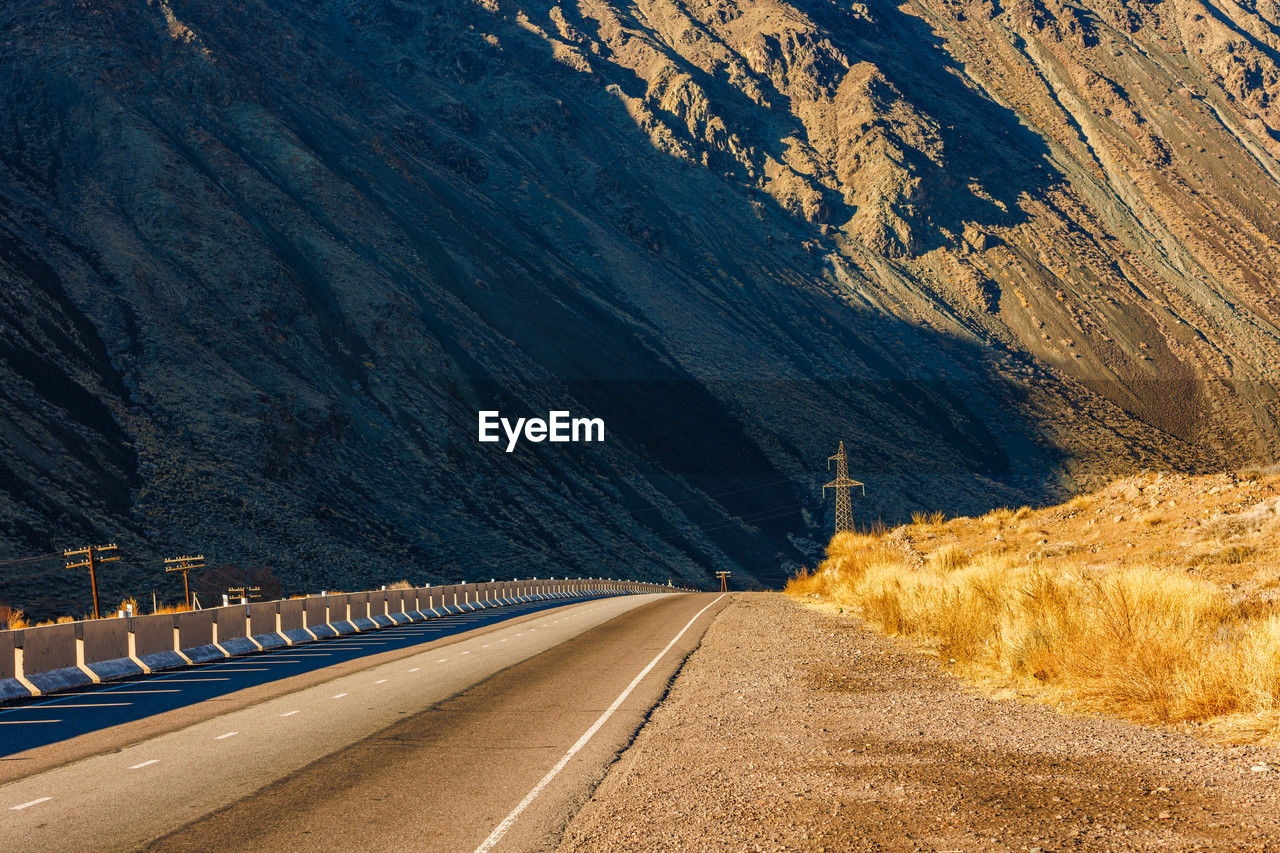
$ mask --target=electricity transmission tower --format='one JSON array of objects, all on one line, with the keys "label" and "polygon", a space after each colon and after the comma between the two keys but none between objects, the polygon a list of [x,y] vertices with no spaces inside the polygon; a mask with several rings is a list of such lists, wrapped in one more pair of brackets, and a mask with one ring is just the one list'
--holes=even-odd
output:
[{"label": "electricity transmission tower", "polygon": [[[120,556],[116,551],[116,545],[87,545],[82,548],[70,548],[62,552],[62,556],[67,557],[67,569],[89,569],[89,584],[93,589],[93,619],[102,619],[102,614],[98,607],[98,564],[115,562]],[[78,563],[70,562],[71,557],[85,557]],[[104,552],[112,555],[104,558]]]},{"label": "electricity transmission tower", "polygon": [[836,494],[835,533],[854,529],[851,501],[849,489],[854,486],[861,487],[865,497],[865,484],[849,478],[847,460],[842,440],[837,453],[829,458],[828,463],[829,470],[831,460],[835,460],[837,476],[835,480],[823,486],[824,498],[827,488],[835,488]]},{"label": "electricity transmission tower", "polygon": [[195,555],[164,559],[165,573],[182,572],[184,584],[184,598],[187,607],[190,611],[192,603],[189,585],[189,570],[205,568],[204,555]]},{"label": "electricity transmission tower", "polygon": [[722,593],[727,592],[727,579],[732,573],[728,571],[717,571],[716,574],[720,581],[720,590]]}]

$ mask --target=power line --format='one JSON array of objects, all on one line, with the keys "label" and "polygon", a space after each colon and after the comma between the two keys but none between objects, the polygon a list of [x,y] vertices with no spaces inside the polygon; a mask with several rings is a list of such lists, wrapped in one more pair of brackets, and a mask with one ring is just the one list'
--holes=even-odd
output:
[{"label": "power line", "polygon": [[64,556],[61,552],[53,552],[52,553],[36,556],[0,561],[0,568],[27,563],[47,561]]},{"label": "power line", "polygon": [[633,515],[639,512],[645,512],[656,511],[668,508],[706,501],[710,499],[730,496],[786,483],[794,483],[789,477],[745,488],[716,493],[704,493],[703,496],[682,501],[674,502],[668,502],[664,505],[660,506],[655,505],[634,510],[627,510]]}]

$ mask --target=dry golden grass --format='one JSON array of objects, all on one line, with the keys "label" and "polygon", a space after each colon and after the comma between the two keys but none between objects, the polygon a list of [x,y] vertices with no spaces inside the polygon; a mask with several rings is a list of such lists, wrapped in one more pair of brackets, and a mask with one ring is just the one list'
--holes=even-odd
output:
[{"label": "dry golden grass", "polygon": [[[1041,560],[1022,547],[1009,552],[965,548],[955,537],[939,537],[919,524],[882,536],[842,533],[833,539],[822,565],[791,580],[786,591],[793,596],[820,600],[856,613],[874,627],[928,648],[960,674],[996,689],[1008,689],[1067,707],[1122,716],[1143,723],[1208,723],[1208,730],[1233,739],[1280,741],[1280,611],[1271,599],[1246,600],[1228,586],[1188,573],[1183,566],[1160,567],[1130,560],[1105,564],[1062,556]],[[995,522],[1028,521],[1035,512],[1000,510],[976,520],[989,538]],[[1061,526],[1038,519],[1026,531],[1033,543],[1057,536]],[[923,536],[934,536],[934,547],[924,552],[915,547]],[[1139,522],[1144,529],[1161,529],[1173,522],[1161,516],[1159,523]],[[1261,558],[1254,545],[1238,559]],[[1277,570],[1270,568],[1266,586],[1273,586]],[[956,519],[947,525],[973,524],[973,519]],[[1076,500],[1076,511],[1089,503]],[[913,551],[924,559],[908,559]]]},{"label": "dry golden grass", "polygon": [[7,629],[17,630],[30,627],[30,623],[22,609],[12,608],[7,605],[0,605],[0,627]]},{"label": "dry golden grass", "polygon": [[912,520],[915,525],[928,526],[942,524],[946,519],[945,513],[938,511],[928,513],[916,512],[912,513]]},{"label": "dry golden grass", "polygon": [[185,604],[166,605],[162,601],[153,612],[153,614],[172,614],[177,613],[188,612],[192,609]]}]

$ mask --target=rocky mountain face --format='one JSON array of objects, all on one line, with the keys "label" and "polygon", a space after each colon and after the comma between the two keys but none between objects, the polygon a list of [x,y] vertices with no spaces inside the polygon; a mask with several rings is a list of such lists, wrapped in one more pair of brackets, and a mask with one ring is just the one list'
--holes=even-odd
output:
[{"label": "rocky mountain face", "polygon": [[[590,574],[701,582],[718,567],[769,585],[826,539],[823,463],[843,438],[854,476],[869,483],[858,517],[896,520],[919,508],[963,512],[1052,499],[1144,467],[1209,470],[1275,456],[1280,174],[1280,7],[1272,3],[941,0],[835,3],[818,0],[578,0],[10,0],[0,10],[0,553],[23,557],[96,540],[117,541],[128,557],[104,578],[105,596],[168,588],[155,559],[199,550],[216,562],[273,566],[288,590],[484,576]],[[530,417],[555,408],[606,420],[604,444],[478,444],[476,410]],[[0,597],[40,613],[84,607],[82,584],[53,561],[0,569]]]}]

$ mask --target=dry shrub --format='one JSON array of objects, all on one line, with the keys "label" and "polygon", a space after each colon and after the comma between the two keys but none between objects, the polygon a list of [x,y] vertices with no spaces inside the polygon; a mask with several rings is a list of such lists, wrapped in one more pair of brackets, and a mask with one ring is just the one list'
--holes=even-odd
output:
[{"label": "dry shrub", "polygon": [[941,524],[945,522],[946,518],[945,514],[939,510],[927,513],[919,512],[913,512],[911,517],[912,523],[921,526],[932,526]]},{"label": "dry shrub", "polygon": [[1236,733],[1262,729],[1266,720],[1280,720],[1280,615],[1250,612],[1232,603],[1214,584],[1184,574],[1137,567],[1105,571],[1018,564],[1006,557],[987,555],[968,560],[942,548],[916,569],[874,538],[843,534],[832,541],[825,561],[813,572],[798,576],[786,589],[792,595],[810,595],[850,609],[884,632],[913,639],[969,676],[1083,709],[1120,715],[1140,722],[1229,721]]},{"label": "dry shrub", "polygon": [[6,604],[0,604],[0,629],[17,630],[30,627],[30,624],[23,610],[19,608],[14,608]]},{"label": "dry shrub", "polygon": [[1280,525],[1280,519],[1277,515],[1278,503],[1273,498],[1236,513],[1218,513],[1206,521],[1202,527],[1202,534],[1224,540],[1261,531],[1275,532]]},{"label": "dry shrub", "polygon": [[192,610],[185,604],[167,605],[161,602],[152,614],[170,614],[186,612]]},{"label": "dry shrub", "polygon": [[387,585],[386,590],[405,590],[415,588],[406,580],[401,580]]}]

